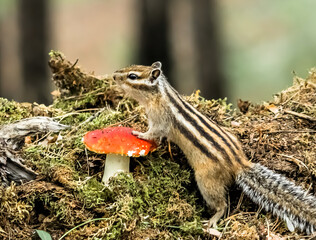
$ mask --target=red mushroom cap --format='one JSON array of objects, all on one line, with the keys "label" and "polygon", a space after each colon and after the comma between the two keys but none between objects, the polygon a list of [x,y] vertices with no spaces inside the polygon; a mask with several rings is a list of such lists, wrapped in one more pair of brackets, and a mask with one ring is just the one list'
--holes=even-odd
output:
[{"label": "red mushroom cap", "polygon": [[98,153],[109,154],[109,153],[116,154],[126,155],[131,157],[142,156],[146,155],[157,147],[153,141],[149,141],[141,139],[132,134],[133,129],[126,127],[110,127],[108,128],[100,129],[88,132],[84,135],[83,141],[86,147],[91,151]]}]

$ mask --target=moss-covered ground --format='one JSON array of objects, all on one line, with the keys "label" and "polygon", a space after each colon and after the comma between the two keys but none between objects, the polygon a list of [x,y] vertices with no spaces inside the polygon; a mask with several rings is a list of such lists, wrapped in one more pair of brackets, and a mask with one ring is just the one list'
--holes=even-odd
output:
[{"label": "moss-covered ground", "polygon": [[[101,184],[105,155],[94,153],[86,150],[82,142],[83,135],[88,131],[109,126],[128,126],[140,131],[146,131],[146,117],[143,110],[134,101],[125,98],[115,85],[110,76],[94,76],[81,70],[76,63],[70,63],[60,52],[51,52],[50,66],[53,74],[53,81],[57,88],[53,93],[54,103],[50,106],[22,103],[0,99],[0,125],[31,116],[50,116],[64,124],[71,125],[71,128],[58,134],[37,135],[28,138],[21,154],[26,160],[25,164],[39,174],[36,180],[18,186],[13,183],[9,188],[0,187],[0,239],[31,239],[36,228],[50,233],[53,239],[132,239],[217,239],[217,237],[203,232],[203,221],[207,220],[211,215],[198,191],[193,174],[184,156],[177,146],[164,141],[157,150],[148,156],[131,160],[131,172],[127,174],[119,174],[116,178],[112,178],[107,186]],[[229,128],[239,137],[250,160],[254,162],[260,162],[272,169],[285,175],[294,180],[312,193],[316,192],[315,180],[316,172],[316,70],[311,70],[307,79],[294,77],[293,86],[276,95],[270,102],[254,105],[245,101],[239,101],[240,111],[235,110],[224,100],[207,100],[200,97],[198,92],[186,97],[195,107],[221,125]],[[290,233],[282,221],[263,211],[240,193],[233,185],[228,198],[230,206],[223,220],[219,222],[218,229],[222,234],[220,239],[284,239],[309,239],[302,233]]]}]

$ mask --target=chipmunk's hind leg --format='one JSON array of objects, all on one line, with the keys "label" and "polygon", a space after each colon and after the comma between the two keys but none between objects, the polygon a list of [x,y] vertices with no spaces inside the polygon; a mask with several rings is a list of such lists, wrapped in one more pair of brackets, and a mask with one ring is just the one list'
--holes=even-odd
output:
[{"label": "chipmunk's hind leg", "polygon": [[217,223],[222,216],[224,215],[226,209],[226,205],[225,207],[220,207],[216,208],[216,212],[208,221],[204,221],[203,224],[203,229],[202,229],[204,233],[214,236],[220,237],[221,236],[221,232],[220,232],[216,229],[217,227]]},{"label": "chipmunk's hind leg", "polygon": [[216,213],[210,218],[208,222],[208,226],[211,227],[216,228],[217,224],[217,223],[224,214],[226,210],[226,206],[221,206],[223,207],[217,207],[216,209]]},{"label": "chipmunk's hind leg", "polygon": [[203,178],[203,182],[198,180],[200,179],[196,178],[198,186],[203,197],[207,204],[209,208],[216,211],[214,215],[212,216],[208,222],[208,226],[210,227],[214,227],[215,228],[217,223],[219,220],[224,214],[227,207],[226,198],[226,191],[225,186],[221,186],[221,185],[220,183],[219,185],[217,180],[208,178],[208,179]]}]

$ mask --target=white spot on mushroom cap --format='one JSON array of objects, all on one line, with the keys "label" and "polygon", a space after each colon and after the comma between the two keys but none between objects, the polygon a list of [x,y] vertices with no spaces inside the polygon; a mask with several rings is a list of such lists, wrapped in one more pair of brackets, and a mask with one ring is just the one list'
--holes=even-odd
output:
[{"label": "white spot on mushroom cap", "polygon": [[131,157],[137,152],[135,151],[128,151],[127,154],[130,158]]},{"label": "white spot on mushroom cap", "polygon": [[145,156],[146,154],[146,150],[143,149],[139,151],[139,149],[135,149],[137,150],[131,150],[127,152],[127,156],[129,157],[136,156]]},{"label": "white spot on mushroom cap", "polygon": [[142,150],[139,152],[140,156],[145,156],[145,150]]}]

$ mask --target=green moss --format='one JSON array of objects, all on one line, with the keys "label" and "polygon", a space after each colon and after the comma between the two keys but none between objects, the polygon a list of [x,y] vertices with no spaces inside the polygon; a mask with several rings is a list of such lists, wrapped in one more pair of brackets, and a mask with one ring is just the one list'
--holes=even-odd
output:
[{"label": "green moss", "polygon": [[86,109],[103,106],[105,105],[106,96],[106,90],[110,88],[112,81],[111,77],[103,78],[98,78],[92,75],[81,70],[81,69],[78,65],[78,60],[74,63],[67,61],[62,53],[58,51],[51,51],[49,54],[51,58],[49,62],[49,65],[52,71],[53,75],[52,79],[57,89],[54,94],[55,98],[53,105],[54,108],[62,109],[62,110],[67,112],[75,110]]},{"label": "green moss", "polygon": [[76,194],[78,199],[84,203],[85,208],[104,214],[109,217],[106,227],[103,231],[99,231],[104,224],[104,221],[92,223],[84,228],[85,230],[79,228],[71,232],[71,237],[82,234],[82,231],[92,231],[91,234],[97,239],[120,239],[125,238],[132,239],[138,234],[147,234],[152,237],[157,236],[157,229],[161,232],[176,239],[176,236],[180,236],[184,239],[189,239],[202,234],[202,227],[200,221],[202,209],[196,204],[197,194],[194,184],[192,184],[192,173],[190,170],[181,168],[180,164],[161,157],[155,154],[143,163],[138,162],[135,171],[135,175],[122,173],[111,179],[107,187],[102,184],[97,178],[92,178],[79,185]]},{"label": "green moss", "polygon": [[[48,183],[38,182],[33,184],[33,188],[28,190],[25,196],[26,201],[32,205],[33,209],[36,209],[45,218],[50,222],[54,222],[55,228],[67,226],[72,226],[79,223],[84,219],[88,219],[92,215],[85,210],[80,202],[76,200],[74,195],[66,191],[62,188],[56,185]],[[33,223],[37,221],[37,218],[32,220]],[[40,224],[44,224],[41,221]]]},{"label": "green moss", "polygon": [[0,125],[13,122],[21,119],[29,117],[31,115],[30,110],[30,108],[31,104],[25,104],[24,108],[21,104],[14,101],[10,101],[6,99],[2,98],[0,98]]},{"label": "green moss", "polygon": [[[68,112],[75,110],[85,109],[90,108],[94,108],[92,107],[97,106],[100,100],[100,96],[99,95],[91,94],[86,94],[88,95],[77,97],[78,98],[62,99],[56,99],[53,103],[53,107]],[[102,91],[101,89],[100,92]]]},{"label": "green moss", "polygon": [[78,196],[84,204],[85,208],[89,209],[99,207],[105,207],[106,203],[109,201],[113,201],[113,197],[114,193],[104,186],[105,185],[95,178],[90,178],[90,179],[86,181],[82,184],[78,186]]},{"label": "green moss", "polygon": [[61,148],[54,145],[49,146],[32,146],[25,149],[25,158],[30,159],[29,164],[32,164],[32,167],[50,179],[55,178],[54,173],[56,172],[57,168],[70,169],[72,173],[72,181],[78,178],[76,173],[74,169],[75,169],[75,164],[73,159],[70,155],[66,153]]},{"label": "green moss", "polygon": [[64,54],[61,52],[57,50],[52,50],[47,54],[52,58],[62,56],[64,57]]},{"label": "green moss", "polygon": [[118,111],[108,110],[104,110],[98,117],[89,122],[84,126],[82,126],[83,130],[88,131],[103,128],[113,124],[116,124],[120,122],[125,120],[129,115],[128,113],[123,113]]},{"label": "green moss", "polygon": [[201,210],[196,204],[197,195],[195,191],[191,192],[187,189],[194,189],[191,183],[192,177],[191,172],[187,169],[182,169],[178,163],[172,162],[157,156],[151,156],[149,161],[144,162],[144,164],[138,166],[141,173],[139,177],[133,177],[128,174],[119,174],[116,178],[112,178],[109,184],[109,189],[112,189],[114,201],[111,216],[117,216],[116,220],[117,224],[113,224],[109,232],[116,233],[115,237],[121,237],[124,233],[134,231],[137,229],[145,230],[151,228],[157,228],[163,231],[177,232],[183,236],[192,236],[202,233],[202,227],[200,222]]},{"label": "green moss", "polygon": [[231,117],[235,115],[235,109],[233,109],[232,104],[227,102],[227,98],[221,99],[209,99],[211,100],[206,99],[199,95],[200,91],[196,91],[196,92],[189,96],[185,97],[187,101],[188,101],[196,108],[205,115],[219,123],[224,125],[229,126],[229,122],[226,118],[231,119]]},{"label": "green moss", "polygon": [[30,227],[34,209],[30,202],[23,199],[23,201],[19,196],[19,192],[15,184],[13,184],[7,188],[0,186],[0,210],[1,208],[0,215],[0,239],[8,239],[12,238],[19,239],[29,239],[31,231],[31,227]]},{"label": "green moss", "polygon": [[[23,225],[27,220],[28,222],[30,217],[30,213],[33,209],[32,206],[28,203],[24,201],[19,200],[17,196],[17,193],[15,184],[12,184],[10,187],[6,188],[0,187],[0,207],[1,211],[0,216],[0,221],[3,222],[10,221],[8,222],[17,223]],[[6,219],[6,221],[3,220]]]}]

